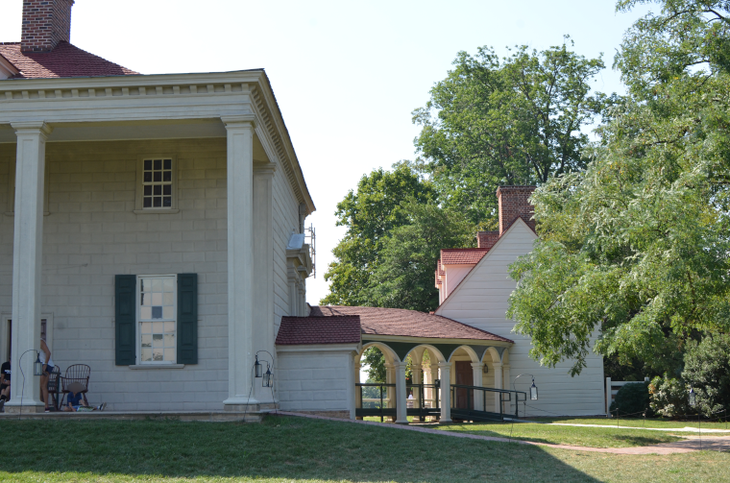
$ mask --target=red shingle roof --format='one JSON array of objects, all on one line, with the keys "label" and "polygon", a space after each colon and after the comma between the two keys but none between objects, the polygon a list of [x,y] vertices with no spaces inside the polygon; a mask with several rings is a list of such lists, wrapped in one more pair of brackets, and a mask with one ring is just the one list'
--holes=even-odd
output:
[{"label": "red shingle roof", "polygon": [[8,61],[13,64],[20,73],[12,78],[22,79],[77,77],[95,77],[133,75],[138,75],[139,73],[118,65],[80,49],[66,42],[60,42],[51,52],[43,53],[21,53],[19,43],[0,43],[0,54]]},{"label": "red shingle roof", "polygon": [[280,328],[275,343],[279,345],[320,344],[335,344],[360,343],[360,319],[356,314],[347,316],[323,317],[312,316],[308,317],[282,317]]},{"label": "red shingle roof", "polygon": [[475,264],[479,262],[489,249],[485,248],[466,248],[464,249],[442,249],[440,261],[441,265],[468,264]]},{"label": "red shingle roof", "polygon": [[511,340],[442,316],[410,310],[372,307],[316,306],[311,308],[310,318],[323,319],[340,316],[359,316],[362,334],[398,336],[426,338],[486,340],[514,343]]}]

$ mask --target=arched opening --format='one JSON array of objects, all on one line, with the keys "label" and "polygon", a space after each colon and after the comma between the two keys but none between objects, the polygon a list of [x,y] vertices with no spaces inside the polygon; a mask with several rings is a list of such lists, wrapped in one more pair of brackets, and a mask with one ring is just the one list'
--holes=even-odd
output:
[{"label": "arched opening", "polygon": [[395,363],[399,361],[396,354],[386,345],[379,343],[364,344],[362,352],[358,355],[357,368],[356,401],[356,419],[375,418],[382,420],[395,420],[395,410],[397,406],[396,395],[396,375],[394,369]]}]

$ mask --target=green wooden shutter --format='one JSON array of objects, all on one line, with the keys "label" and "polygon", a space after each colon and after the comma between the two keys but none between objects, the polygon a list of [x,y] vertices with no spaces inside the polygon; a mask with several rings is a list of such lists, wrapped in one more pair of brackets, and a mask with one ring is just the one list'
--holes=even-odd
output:
[{"label": "green wooden shutter", "polygon": [[198,364],[198,332],[197,323],[198,319],[197,300],[197,274],[193,273],[191,274],[178,274],[178,302],[177,325],[178,336],[177,347],[177,363],[182,364]]},{"label": "green wooden shutter", "polygon": [[134,365],[136,362],[136,275],[115,275],[115,355],[116,365]]}]

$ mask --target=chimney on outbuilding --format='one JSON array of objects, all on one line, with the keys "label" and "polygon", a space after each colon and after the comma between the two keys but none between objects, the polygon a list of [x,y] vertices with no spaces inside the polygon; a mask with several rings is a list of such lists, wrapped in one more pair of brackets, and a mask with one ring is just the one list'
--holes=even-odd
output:
[{"label": "chimney on outbuilding", "polygon": [[531,219],[534,213],[534,207],[528,200],[535,189],[535,186],[500,186],[497,190],[499,213],[499,237],[514,223],[517,218],[522,218],[529,227],[535,230],[535,221]]},{"label": "chimney on outbuilding", "polygon": [[22,36],[21,41],[21,53],[39,53],[52,51],[60,41],[70,42],[71,9],[75,0],[23,0]]},{"label": "chimney on outbuilding", "polygon": [[487,232],[485,231],[481,231],[477,233],[477,238],[478,248],[491,249],[495,245],[499,238],[499,231],[491,231]]}]

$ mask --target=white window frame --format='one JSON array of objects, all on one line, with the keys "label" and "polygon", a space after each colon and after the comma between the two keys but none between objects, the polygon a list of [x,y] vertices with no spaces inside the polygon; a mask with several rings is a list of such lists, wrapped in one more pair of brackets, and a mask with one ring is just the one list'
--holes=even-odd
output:
[{"label": "white window frame", "polygon": [[[143,275],[137,275],[136,292],[136,366],[161,366],[168,367],[172,365],[177,367],[177,346],[178,340],[177,309],[177,300],[178,294],[177,281],[177,274],[147,274]],[[142,318],[142,279],[154,279],[157,278],[165,278],[173,280],[173,288],[172,292],[173,300],[172,305],[174,314],[172,318],[151,319]],[[174,322],[174,360],[153,361],[143,361],[143,345],[142,347],[143,339],[142,324],[158,319],[158,323]]]},{"label": "white window frame", "polygon": [[[177,161],[174,156],[164,155],[151,155],[139,158],[137,165],[137,176],[136,187],[135,208],[134,212],[138,214],[170,214],[179,212],[178,203],[179,180],[178,176]],[[144,177],[144,163],[149,160],[171,160],[171,206],[167,207],[144,207],[144,188],[145,184]]]}]

